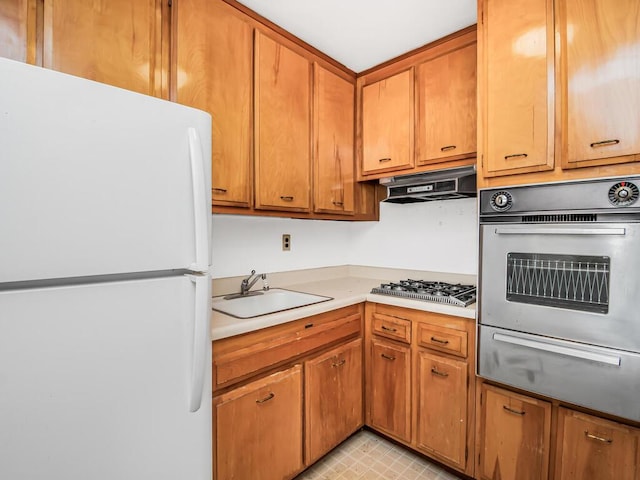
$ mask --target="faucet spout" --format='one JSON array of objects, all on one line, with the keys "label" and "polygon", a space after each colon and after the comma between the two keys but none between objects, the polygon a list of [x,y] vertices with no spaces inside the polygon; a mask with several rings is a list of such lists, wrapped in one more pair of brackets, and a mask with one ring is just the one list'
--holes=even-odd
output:
[{"label": "faucet spout", "polygon": [[[252,270],[250,275],[246,278],[242,280],[241,285],[241,295],[248,295],[249,291],[259,279],[266,280],[266,274],[256,274],[255,270]],[[265,285],[265,289],[269,288],[264,281]]]}]

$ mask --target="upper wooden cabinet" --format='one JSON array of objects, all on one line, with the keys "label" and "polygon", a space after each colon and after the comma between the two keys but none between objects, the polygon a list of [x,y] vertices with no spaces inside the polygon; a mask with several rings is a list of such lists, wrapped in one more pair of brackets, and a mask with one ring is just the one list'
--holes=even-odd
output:
[{"label": "upper wooden cabinet", "polygon": [[32,52],[31,58],[28,58],[28,37],[32,36],[35,41],[35,5],[32,6],[30,0],[4,0],[0,2],[0,56],[20,61],[33,63],[35,59],[35,48]]},{"label": "upper wooden cabinet", "polygon": [[480,34],[478,40],[480,47],[479,69],[481,73],[478,88],[482,104],[480,120],[483,134],[482,172],[485,177],[553,169],[554,164],[553,111],[553,5],[551,0],[516,0],[508,2],[497,0],[485,0],[480,2],[479,21]]},{"label": "upper wooden cabinet", "polygon": [[246,207],[251,206],[252,180],[252,117],[253,67],[253,29],[235,9],[223,2],[204,0],[181,0],[173,4],[173,25],[175,65],[172,72],[172,96],[177,102],[207,111],[212,117],[212,204]]},{"label": "upper wooden cabinet", "polygon": [[324,68],[316,62],[314,68],[314,211],[319,212],[346,214],[354,214],[354,134],[355,90],[354,83],[344,79]]},{"label": "upper wooden cabinet", "polygon": [[310,142],[311,126],[311,64],[308,59],[302,56],[258,30],[255,37],[255,169],[255,207],[262,209],[309,211],[311,199],[311,164],[310,160],[311,148]]},{"label": "upper wooden cabinet", "polygon": [[362,141],[363,147],[362,174],[390,171],[412,167],[414,163],[413,124],[413,86],[414,82],[413,67],[386,78],[382,79],[366,85],[362,88]]},{"label": "upper wooden cabinet", "polygon": [[44,0],[43,66],[52,69],[149,95],[163,96],[162,53],[162,0],[98,0],[94,1],[74,0]]},{"label": "upper wooden cabinet", "polygon": [[633,0],[556,0],[557,10],[556,26],[559,40],[559,76],[561,101],[559,114],[563,167],[567,168],[640,161],[640,2]]},{"label": "upper wooden cabinet", "polygon": [[416,159],[418,165],[441,162],[453,158],[472,155],[476,152],[476,69],[477,59],[475,38],[474,41],[421,64],[417,68],[416,90],[418,111],[416,133]]}]

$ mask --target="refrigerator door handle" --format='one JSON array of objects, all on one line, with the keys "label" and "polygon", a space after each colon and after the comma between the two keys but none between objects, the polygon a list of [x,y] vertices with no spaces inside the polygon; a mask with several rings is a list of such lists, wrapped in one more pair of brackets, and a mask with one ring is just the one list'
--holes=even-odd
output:
[{"label": "refrigerator door handle", "polygon": [[195,231],[195,262],[191,264],[190,269],[199,272],[208,272],[208,226],[207,199],[204,158],[201,144],[197,129],[189,126],[188,131],[189,152],[191,167],[193,190],[194,219]]},{"label": "refrigerator door handle", "polygon": [[189,408],[192,413],[200,410],[206,373],[208,345],[210,341],[209,328],[209,289],[210,279],[208,275],[188,275],[194,284],[195,288],[195,303],[193,333],[193,338]]}]

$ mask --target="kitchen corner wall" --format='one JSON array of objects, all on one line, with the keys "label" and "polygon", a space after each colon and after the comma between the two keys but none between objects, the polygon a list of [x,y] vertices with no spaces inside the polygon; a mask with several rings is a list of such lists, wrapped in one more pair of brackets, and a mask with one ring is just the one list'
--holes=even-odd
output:
[{"label": "kitchen corner wall", "polygon": [[[213,278],[246,275],[254,268],[258,273],[295,270],[347,264],[468,274],[477,274],[477,202],[475,198],[399,205],[380,203],[380,222],[347,222],[225,215],[213,215]],[[282,234],[291,234],[291,251],[282,251],[281,244]]]}]

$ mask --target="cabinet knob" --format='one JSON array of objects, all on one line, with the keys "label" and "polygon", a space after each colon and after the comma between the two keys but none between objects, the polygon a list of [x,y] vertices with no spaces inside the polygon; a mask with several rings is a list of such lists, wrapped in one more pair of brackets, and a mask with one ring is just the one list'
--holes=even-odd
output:
[{"label": "cabinet knob", "polygon": [[338,367],[342,366],[347,362],[345,361],[347,360],[343,359],[337,362],[332,364],[332,367]]}]

